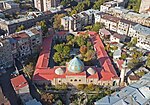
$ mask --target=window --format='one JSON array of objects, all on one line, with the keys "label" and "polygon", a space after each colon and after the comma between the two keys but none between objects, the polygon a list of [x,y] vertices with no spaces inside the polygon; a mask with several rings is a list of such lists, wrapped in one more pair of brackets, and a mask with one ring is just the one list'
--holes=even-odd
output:
[{"label": "window", "polygon": [[81,79],[78,80],[81,81]]},{"label": "window", "polygon": [[61,80],[58,81],[61,82]]},{"label": "window", "polygon": [[92,82],[93,82],[93,80],[89,81]]},{"label": "window", "polygon": [[74,80],[71,79],[70,81],[72,82]]},{"label": "window", "polygon": [[77,81],[77,79],[73,80],[76,81]]}]

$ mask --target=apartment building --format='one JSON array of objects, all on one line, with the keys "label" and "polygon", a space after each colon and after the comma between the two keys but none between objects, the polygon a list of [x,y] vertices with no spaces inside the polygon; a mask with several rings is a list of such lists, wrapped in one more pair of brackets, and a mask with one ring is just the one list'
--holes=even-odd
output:
[{"label": "apartment building", "polygon": [[21,57],[27,56],[31,54],[30,44],[30,40],[28,34],[24,32],[18,32],[20,33],[16,33],[10,36],[17,41],[17,46],[18,52],[17,52],[20,58]]},{"label": "apartment building", "polygon": [[13,57],[11,51],[11,45],[8,39],[0,39],[0,68],[5,68],[13,66]]},{"label": "apartment building", "polygon": [[103,16],[102,14],[101,21],[100,22],[104,23],[104,24],[106,28],[107,29],[108,29],[112,31],[117,32],[118,24],[120,20],[120,18],[114,17],[110,15],[106,14],[104,14]]},{"label": "apartment building", "polygon": [[25,32],[30,38],[30,46],[31,52],[32,54],[37,53],[41,50],[42,40],[42,32],[36,28],[35,27],[28,30],[25,31]]},{"label": "apartment building", "polygon": [[138,23],[149,27],[150,25],[150,20],[149,22],[150,18],[150,15],[148,14],[141,14],[134,12],[130,10],[125,9],[121,7],[112,7],[107,11],[105,12],[109,14],[110,14],[116,17],[123,18],[123,19]]},{"label": "apartment building", "polygon": [[19,4],[12,2],[14,1],[10,1],[4,0],[6,1],[0,1],[0,12],[2,13],[6,13],[11,15],[20,11]]},{"label": "apartment building", "polygon": [[141,3],[139,11],[141,13],[150,8],[150,1],[148,0],[141,0]]},{"label": "apartment building", "polygon": [[72,15],[73,16],[66,16],[62,18],[61,19],[61,25],[63,25],[64,29],[64,30],[75,31],[79,31],[83,30],[85,26],[93,24],[95,21],[94,15],[97,13],[101,12],[100,11],[92,9],[88,9],[90,10],[80,12],[80,13]]},{"label": "apartment building", "polygon": [[56,7],[60,5],[60,0],[34,0],[34,4],[35,8],[36,8],[41,11],[49,11],[51,7]]},{"label": "apartment building", "polygon": [[132,37],[136,37],[138,42],[137,42],[136,46],[141,47],[139,48],[143,48],[149,50],[150,50],[150,28],[143,26],[139,24],[138,24],[134,26],[129,28],[129,31],[128,36]]},{"label": "apartment building", "polygon": [[[26,29],[30,28],[36,25],[36,23],[45,20],[43,21],[48,21],[57,13],[45,12],[42,14],[40,12],[36,14],[40,14],[41,15],[37,15],[33,14],[35,15],[33,16],[29,14],[28,16],[25,15],[21,17],[18,19],[9,20],[5,19],[0,19],[0,29],[1,29],[7,32],[7,35],[11,34],[16,32],[16,30],[19,26],[23,25],[25,28]],[[60,13],[59,11],[58,13]]]},{"label": "apartment building", "polygon": [[128,34],[129,28],[136,25],[138,23],[135,23],[131,21],[123,19],[120,19],[119,23],[118,24],[117,33],[121,34],[124,35],[122,34],[127,35]]}]

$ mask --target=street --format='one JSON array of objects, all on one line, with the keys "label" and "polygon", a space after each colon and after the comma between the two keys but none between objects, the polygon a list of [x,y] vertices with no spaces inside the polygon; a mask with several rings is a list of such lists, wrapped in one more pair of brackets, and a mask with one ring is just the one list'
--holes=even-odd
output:
[{"label": "street", "polygon": [[6,73],[1,76],[0,77],[0,84],[2,88],[4,94],[6,98],[10,101],[11,105],[18,105],[17,102],[17,96],[11,84],[10,80],[10,76],[14,69],[15,71],[15,68],[14,68],[9,68],[8,70],[7,68],[7,73]]}]

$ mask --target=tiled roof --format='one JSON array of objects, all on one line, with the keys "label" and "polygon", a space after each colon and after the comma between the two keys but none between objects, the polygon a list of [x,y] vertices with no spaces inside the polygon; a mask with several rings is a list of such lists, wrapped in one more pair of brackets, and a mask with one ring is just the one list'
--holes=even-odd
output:
[{"label": "tiled roof", "polygon": [[36,65],[36,69],[41,68],[48,68],[49,59],[50,53],[50,48],[52,41],[52,37],[48,37],[44,39],[43,42],[42,46],[42,50],[40,54]]},{"label": "tiled roof", "polygon": [[26,80],[23,75],[20,75],[16,77],[11,79],[11,82],[14,88],[14,90],[18,90],[28,85],[27,81]]},{"label": "tiled roof", "polygon": [[108,56],[106,51],[105,50],[104,46],[99,36],[99,35],[94,32],[90,32],[89,34],[90,34],[92,41],[94,45],[95,50],[96,48],[97,56],[98,57],[100,64],[101,62],[102,67],[101,76],[100,80],[111,80],[111,78],[116,77],[118,77],[114,68],[110,60],[109,56]]},{"label": "tiled roof", "polygon": [[60,66],[55,66],[54,68],[50,68],[48,67],[50,52],[50,48],[53,35],[47,38],[44,39],[43,44],[43,48],[38,60],[36,67],[36,69],[34,73],[33,80],[53,80],[55,78],[66,78],[66,76],[86,76],[88,78],[96,78],[102,80],[110,80],[114,77],[117,77],[117,75],[113,66],[112,65],[108,55],[107,56],[107,52],[106,52],[103,44],[99,36],[96,32],[91,31],[87,33],[91,35],[90,36],[94,45],[95,50],[96,48],[97,56],[98,58],[100,63],[102,64],[102,68],[91,67],[95,70],[96,70],[96,73],[92,75],[90,75],[85,71],[91,66],[85,66],[83,72],[77,73],[72,73],[67,70],[66,65],[65,68],[66,69],[64,73],[65,74],[59,75],[58,76],[55,72],[56,69],[59,68],[63,68]]}]

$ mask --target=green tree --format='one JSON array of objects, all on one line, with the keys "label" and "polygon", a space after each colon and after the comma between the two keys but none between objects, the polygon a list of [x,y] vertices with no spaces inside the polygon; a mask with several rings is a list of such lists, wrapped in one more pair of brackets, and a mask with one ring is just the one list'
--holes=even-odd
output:
[{"label": "green tree", "polygon": [[150,54],[149,54],[146,62],[146,66],[150,68]]},{"label": "green tree", "polygon": [[75,8],[76,11],[79,12],[84,11],[85,7],[85,4],[83,2],[79,2],[77,6]]},{"label": "green tree", "polygon": [[66,38],[68,42],[70,41],[75,37],[72,35],[68,35]]},{"label": "green tree", "polygon": [[137,44],[137,38],[133,38],[132,40],[132,44],[135,45]]},{"label": "green tree", "polygon": [[141,4],[141,0],[129,0],[128,7],[126,8],[134,10],[135,12],[139,12],[140,4]]},{"label": "green tree", "polygon": [[77,89],[81,90],[85,90],[83,89],[87,86],[84,84],[78,84],[77,87]]},{"label": "green tree", "polygon": [[59,90],[66,90],[67,89],[67,85],[64,83],[60,84],[55,85],[55,88]]},{"label": "green tree", "polygon": [[122,53],[121,55],[121,59],[125,60],[127,58],[127,54],[126,53]]},{"label": "green tree", "polygon": [[63,52],[64,56],[65,56],[69,55],[70,51],[70,47],[68,46],[64,46],[63,48]]},{"label": "green tree", "polygon": [[92,31],[94,31],[98,33],[100,28],[101,30],[104,26],[104,24],[99,22],[98,22],[94,24],[92,28]]},{"label": "green tree", "polygon": [[70,15],[72,16],[73,14],[77,14],[77,9],[76,11],[75,9],[71,11]]},{"label": "green tree", "polygon": [[62,28],[61,24],[60,26],[61,22],[61,18],[65,16],[65,14],[56,14],[54,17],[53,27],[58,30],[61,30]]},{"label": "green tree", "polygon": [[84,45],[83,44],[80,48],[80,52],[81,54],[85,54],[87,51],[87,47]]},{"label": "green tree", "polygon": [[22,25],[18,27],[17,26],[16,32],[18,32],[24,30],[26,28]]},{"label": "green tree", "polygon": [[139,60],[135,58],[134,58],[130,60],[128,64],[127,63],[128,68],[132,69],[133,67],[134,69],[135,65],[136,67],[139,62]]},{"label": "green tree", "polygon": [[85,0],[85,4],[86,4],[88,8],[91,4],[90,0]]},{"label": "green tree", "polygon": [[95,9],[100,10],[100,6],[106,1],[104,0],[100,0],[96,1],[93,7]]},{"label": "green tree", "polygon": [[25,67],[24,65],[23,72],[29,76],[31,78],[33,74],[34,70],[34,68],[33,63],[31,63],[27,64]]},{"label": "green tree", "polygon": [[64,45],[62,44],[58,44],[54,46],[54,49],[59,53],[63,52],[63,49]]},{"label": "green tree", "polygon": [[77,37],[76,41],[79,46],[81,46],[85,44],[86,43],[83,37]]},{"label": "green tree", "polygon": [[62,61],[61,54],[57,52],[56,52],[53,57],[54,61],[57,62],[57,63]]},{"label": "green tree", "polygon": [[86,54],[85,55],[84,61],[89,61],[93,59],[95,55],[95,51],[93,50],[88,50]]}]

